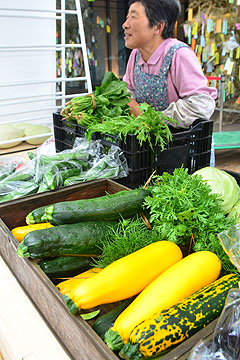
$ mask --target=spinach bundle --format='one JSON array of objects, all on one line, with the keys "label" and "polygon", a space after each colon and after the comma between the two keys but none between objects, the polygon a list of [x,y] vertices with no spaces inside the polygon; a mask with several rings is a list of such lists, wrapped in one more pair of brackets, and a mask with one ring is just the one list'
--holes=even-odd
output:
[{"label": "spinach bundle", "polygon": [[128,114],[129,110],[128,102],[130,102],[130,97],[127,91],[127,83],[120,80],[111,72],[106,72],[101,84],[92,94],[76,97],[69,101],[61,112],[61,114],[66,121],[78,123],[78,125],[87,127],[91,124],[101,122],[104,117],[115,117]]}]

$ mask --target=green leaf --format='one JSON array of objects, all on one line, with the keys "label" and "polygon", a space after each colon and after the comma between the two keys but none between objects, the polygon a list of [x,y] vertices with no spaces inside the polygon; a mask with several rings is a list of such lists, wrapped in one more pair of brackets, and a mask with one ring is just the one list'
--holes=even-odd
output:
[{"label": "green leaf", "polygon": [[83,318],[81,319],[88,320],[89,320],[95,317],[99,314],[100,310],[98,310],[88,313],[84,314],[80,314],[80,316]]}]

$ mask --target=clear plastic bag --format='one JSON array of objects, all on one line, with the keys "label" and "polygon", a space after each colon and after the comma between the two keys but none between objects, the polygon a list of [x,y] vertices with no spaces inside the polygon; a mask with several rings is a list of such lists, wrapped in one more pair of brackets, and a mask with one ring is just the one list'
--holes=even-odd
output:
[{"label": "clear plastic bag", "polygon": [[226,304],[217,323],[214,333],[213,339],[208,342],[200,341],[193,349],[190,355],[189,360],[215,360],[219,359],[224,360],[240,360],[240,289],[231,289],[228,294],[226,301]]},{"label": "clear plastic bag", "polygon": [[32,162],[28,159],[24,160],[20,158],[18,159],[10,160],[9,162],[1,165],[0,178],[0,203],[3,202],[19,198],[23,196],[37,192],[38,188],[38,184],[35,184],[34,177],[34,170]]},{"label": "clear plastic bag", "polygon": [[[48,190],[54,190],[61,187],[75,184],[81,182],[102,178],[110,178],[114,179],[124,177],[128,175],[128,169],[127,162],[120,148],[116,146],[111,146],[110,148],[106,148],[102,145],[100,140],[93,140],[89,142],[86,138],[76,138],[73,148],[57,153],[53,149],[51,143],[45,145],[43,150],[41,146],[34,157],[35,165],[35,181],[40,184],[38,192],[42,192]],[[50,151],[45,151],[47,146]]]},{"label": "clear plastic bag", "polygon": [[[226,299],[226,303],[218,321],[211,341],[200,341],[193,349],[188,360],[215,360],[219,359],[224,360],[240,360],[240,288],[234,288],[229,291]],[[237,224],[217,235],[225,251],[228,255],[231,261],[240,272],[240,224]]]}]

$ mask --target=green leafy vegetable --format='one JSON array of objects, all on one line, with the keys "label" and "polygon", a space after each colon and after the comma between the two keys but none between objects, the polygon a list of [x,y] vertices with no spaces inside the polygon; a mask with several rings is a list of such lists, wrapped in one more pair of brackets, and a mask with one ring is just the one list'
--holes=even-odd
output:
[{"label": "green leafy vegetable", "polygon": [[217,196],[223,200],[221,204],[223,210],[226,214],[229,213],[235,204],[240,198],[240,188],[235,178],[229,174],[227,172],[214,167],[204,167],[204,168],[197,170],[193,175],[201,176],[202,181],[208,184],[213,192],[219,195]]},{"label": "green leafy vegetable", "polygon": [[136,217],[131,219],[122,219],[116,227],[112,227],[109,232],[106,238],[102,242],[102,255],[98,259],[94,259],[94,266],[105,267],[113,262],[138,250],[141,248],[159,240],[158,235],[155,231],[149,230],[143,221],[141,217]]},{"label": "green leafy vegetable", "polygon": [[78,125],[87,127],[91,124],[101,122],[104,117],[115,117],[128,114],[129,110],[128,104],[130,101],[130,97],[127,91],[127,83],[120,80],[111,72],[106,72],[102,81],[102,84],[90,95],[85,95],[74,98],[66,104],[65,108],[61,112],[62,117],[72,123],[77,122]]},{"label": "green leafy vegetable", "polygon": [[236,223],[236,219],[226,217],[221,205],[222,200],[218,198],[218,194],[211,193],[210,186],[202,182],[200,177],[188,174],[187,169],[179,168],[174,171],[173,175],[165,172],[161,176],[157,175],[153,176],[152,183],[148,188],[152,196],[145,198],[144,204],[150,213],[150,222],[154,230],[159,233],[159,240],[162,239],[172,241],[189,249],[192,247],[193,251],[208,250],[217,254],[222,262],[224,271],[236,271],[236,270],[225,253],[216,235]]},{"label": "green leafy vegetable", "polygon": [[123,138],[126,140],[127,135],[130,134],[135,135],[137,140],[139,141],[140,146],[142,146],[143,142],[147,142],[154,152],[154,145],[159,145],[162,151],[165,147],[172,139],[172,134],[169,128],[168,124],[176,125],[177,121],[173,119],[166,116],[162,113],[153,109],[150,105],[146,103],[141,103],[139,107],[141,114],[137,118],[133,114],[131,115],[122,116],[115,118],[104,118],[104,122],[95,124],[93,123],[89,125],[87,132],[90,139],[92,134],[96,132],[104,133],[114,135],[118,134],[119,138]]}]

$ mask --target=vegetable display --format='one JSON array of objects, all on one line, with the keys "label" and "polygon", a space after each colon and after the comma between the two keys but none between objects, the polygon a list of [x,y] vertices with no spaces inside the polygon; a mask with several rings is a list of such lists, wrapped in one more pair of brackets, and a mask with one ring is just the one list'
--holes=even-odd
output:
[{"label": "vegetable display", "polygon": [[53,257],[69,255],[84,255],[93,256],[101,254],[101,241],[106,235],[108,231],[108,227],[114,225],[114,222],[108,221],[98,221],[94,222],[86,221],[81,223],[60,225],[55,227],[34,231],[27,234],[19,245],[16,253],[21,257],[30,257],[39,259],[49,257]]},{"label": "vegetable display", "polygon": [[159,275],[182,258],[182,253],[179,247],[175,243],[164,241],[160,241],[149,245],[133,253],[118,260],[106,267],[99,273],[92,278],[82,282],[79,286],[75,286],[65,299],[70,313],[74,315],[78,313],[82,309],[89,309],[99,305],[122,300],[135,295],[141,291],[152,281]]},{"label": "vegetable display", "polygon": [[[112,195],[108,194],[100,197],[52,203],[32,210],[26,215],[26,223],[30,225],[11,229],[20,243],[16,252],[20,256],[39,260],[37,264],[56,286],[62,297],[70,314],[79,315],[85,320],[89,320],[94,330],[117,355],[126,360],[140,360],[162,355],[187,339],[219,316],[223,308],[228,291],[239,284],[240,278],[238,271],[239,244],[236,240],[239,236],[238,216],[225,213],[222,205],[228,196],[213,191],[210,185],[197,173],[190,175],[185,168],[178,168],[171,174],[153,175],[145,187],[132,190],[122,190]],[[44,175],[49,185],[55,182],[54,175],[50,171]],[[61,166],[70,166],[76,159],[64,159]],[[230,211],[239,203],[239,197]],[[99,316],[93,324],[92,318]],[[49,161],[43,157],[42,162]]]},{"label": "vegetable display", "polygon": [[221,263],[215,254],[207,251],[200,251],[187,256],[170,267],[153,280],[120,315],[116,320],[112,328],[105,334],[105,341],[112,350],[120,350],[123,345],[129,338],[131,331],[140,323],[146,319],[151,318],[155,313],[166,309],[174,305],[196,291],[216,280],[220,273],[221,267]]},{"label": "vegetable display", "polygon": [[167,309],[157,313],[151,318],[144,321],[134,328],[131,334],[128,342],[121,350],[120,357],[129,360],[138,360],[147,358],[161,354],[164,350],[169,350],[191,336],[217,318],[223,309],[228,292],[232,287],[237,287],[240,280],[240,275],[234,274],[230,274],[222,277],[209,285],[204,287],[175,305]]}]

